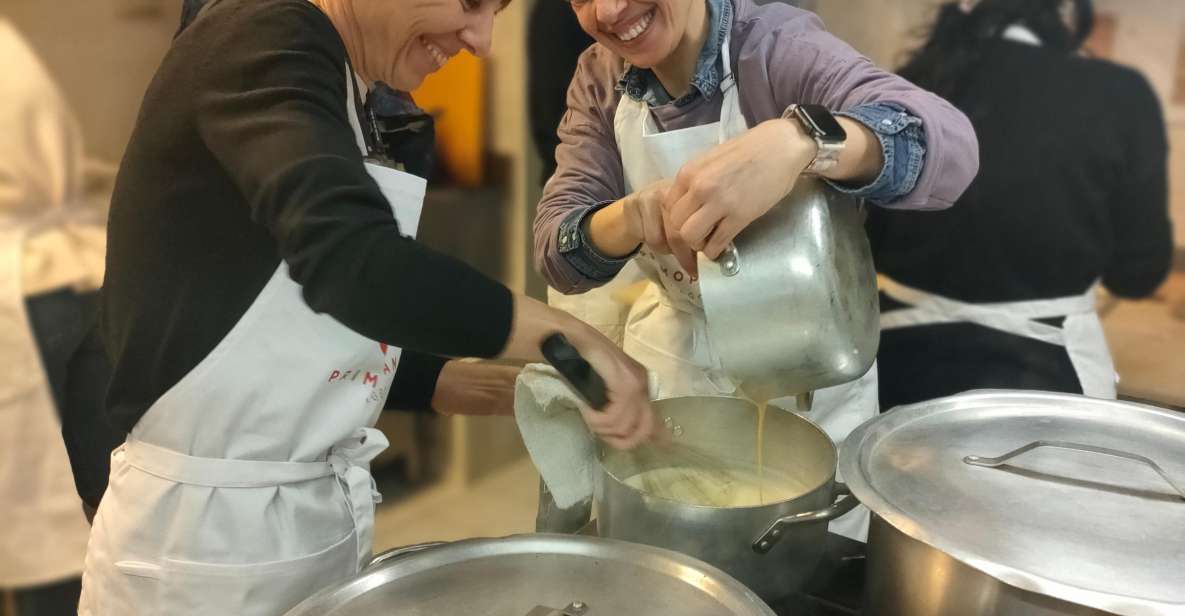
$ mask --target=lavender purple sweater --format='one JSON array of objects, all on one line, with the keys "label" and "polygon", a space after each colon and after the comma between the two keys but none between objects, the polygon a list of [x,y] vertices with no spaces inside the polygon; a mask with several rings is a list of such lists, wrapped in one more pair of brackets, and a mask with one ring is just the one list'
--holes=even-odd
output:
[{"label": "lavender purple sweater", "polygon": [[[840,112],[869,103],[894,103],[921,120],[926,138],[925,164],[913,192],[886,207],[905,209],[940,209],[949,207],[969,185],[978,170],[978,143],[969,120],[945,100],[877,67],[845,43],[827,32],[817,15],[779,2],[759,6],[750,0],[732,0],[734,9],[730,50],[743,113],[750,126],[781,116],[787,106],[797,103],[815,103]],[[552,287],[563,293],[579,293],[604,283],[584,277],[558,250],[559,225],[574,211],[626,197],[622,166],[613,131],[613,118],[622,93],[615,88],[625,69],[623,60],[598,43],[583,53],[568,92],[568,109],[557,132],[562,142],[556,149],[557,171],[546,185],[534,225],[536,267]],[[651,108],[659,129],[667,131],[714,122],[719,115],[723,95],[718,92],[680,108],[672,104]]]}]

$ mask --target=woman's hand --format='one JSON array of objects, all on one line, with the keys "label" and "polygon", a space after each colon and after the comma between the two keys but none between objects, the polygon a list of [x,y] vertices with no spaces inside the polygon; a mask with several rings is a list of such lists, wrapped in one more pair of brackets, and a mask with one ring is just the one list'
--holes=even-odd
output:
[{"label": "woman's hand", "polygon": [[631,253],[642,243],[658,254],[669,254],[671,250],[666,235],[666,226],[663,220],[663,203],[672,180],[661,180],[593,213],[588,220],[588,235],[594,247],[603,254],[617,258],[623,257]]},{"label": "woman's hand", "polygon": [[520,368],[483,362],[452,360],[445,364],[439,375],[432,400],[432,408],[437,412],[444,415],[496,416],[509,416],[514,414],[514,390]]},{"label": "woman's hand", "polygon": [[[694,266],[694,259],[680,254],[680,244],[685,244],[691,251],[703,251],[710,259],[716,259],[741,230],[765,213],[792,191],[799,178],[817,154],[817,145],[797,121],[773,118],[691,160],[681,168],[664,202],[667,237],[675,254],[687,268],[686,258]],[[836,165],[822,175],[828,179],[858,185],[871,183],[880,175],[884,165],[883,152],[876,136],[864,124],[846,117],[837,117],[848,136]]]},{"label": "woman's hand", "polygon": [[612,447],[619,449],[632,449],[653,439],[657,436],[662,425],[650,403],[647,371],[643,366],[628,356],[619,347],[590,328],[590,332],[568,335],[569,340],[605,382],[608,402],[601,410],[582,409],[583,418],[591,431]]},{"label": "woman's hand", "polygon": [[796,123],[781,118],[767,121],[691,160],[681,168],[664,202],[667,237],[676,237],[694,251],[701,251],[715,260],[742,229],[769,210],[792,190],[800,175],[814,158],[817,146]]},{"label": "woman's hand", "polygon": [[583,417],[591,431],[612,447],[623,449],[634,448],[656,437],[661,425],[649,401],[648,375],[644,367],[624,353],[619,347],[595,329],[570,315],[533,299],[521,295],[515,297],[515,313],[510,339],[501,356],[529,361],[542,361],[541,345],[544,339],[555,333],[562,333],[605,381],[608,404],[599,411],[584,410]]}]

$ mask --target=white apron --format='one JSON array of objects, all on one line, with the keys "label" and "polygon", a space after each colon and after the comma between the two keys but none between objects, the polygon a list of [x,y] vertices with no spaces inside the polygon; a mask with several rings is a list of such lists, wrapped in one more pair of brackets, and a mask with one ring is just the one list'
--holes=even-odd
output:
[{"label": "white apron", "polygon": [[[60,240],[77,237],[62,230],[68,228],[89,233],[100,229],[100,224],[87,224],[93,214],[81,202],[82,133],[52,78],[28,44],[8,21],[0,16],[0,57],[4,57],[5,73],[0,80],[0,589],[27,588],[76,577],[82,570],[89,531],[73,481],[53,396],[26,310],[26,296],[69,286],[91,286],[102,271],[101,259],[84,262],[77,258],[77,245]],[[42,242],[42,249],[32,249],[33,242]],[[52,238],[52,246],[43,245]]]},{"label": "white apron", "polygon": [[[94,522],[83,583],[81,616],[278,616],[319,589],[356,573],[370,558],[374,507],[379,500],[368,464],[388,443],[374,427],[398,364],[400,350],[359,335],[327,315],[316,315],[307,305],[283,261],[248,310],[209,355],[150,407],[123,445],[112,454],[110,482]],[[365,166],[390,203],[402,232],[415,236],[425,189],[424,179],[369,163]],[[351,97],[345,102],[362,151],[366,151],[355,105]],[[350,97],[356,84],[347,71]]]},{"label": "white apron", "polygon": [[[710,344],[698,281],[683,271],[674,256],[655,254],[643,247],[636,260],[652,283],[628,312],[623,349],[658,375],[660,398],[693,395],[736,395],[736,386],[723,370],[719,357]],[[663,179],[674,177],[685,163],[728,139],[742,134],[749,128],[739,106],[739,97],[731,71],[729,37],[722,43],[722,62],[729,72],[720,85],[724,97],[719,122],[667,132],[659,132],[646,103],[622,96],[614,117],[615,138],[621,154],[627,194]],[[854,428],[877,414],[876,366],[856,382],[817,391],[813,408],[806,416],[823,429],[839,444]],[[867,537],[868,511],[861,507],[832,523],[830,530],[861,541]],[[794,409],[793,400],[777,406]]]},{"label": "white apron", "polygon": [[26,229],[16,225],[0,227],[0,352],[4,368],[0,373],[0,496],[4,504],[0,506],[0,588],[24,588],[76,577],[81,572],[89,531],[74,484],[55,404],[25,309],[25,296],[21,288],[22,274],[21,259]]},{"label": "white apron", "polygon": [[[885,294],[909,308],[882,313],[881,330],[942,323],[968,322],[1018,336],[1038,340],[1066,348],[1085,395],[1098,398],[1115,399],[1117,377],[1101,323],[1094,308],[1095,296],[1093,287],[1082,295],[1055,299],[983,304],[970,304],[908,287],[881,275],[880,287]],[[1065,317],[1061,328],[1038,321],[1038,320]]]}]

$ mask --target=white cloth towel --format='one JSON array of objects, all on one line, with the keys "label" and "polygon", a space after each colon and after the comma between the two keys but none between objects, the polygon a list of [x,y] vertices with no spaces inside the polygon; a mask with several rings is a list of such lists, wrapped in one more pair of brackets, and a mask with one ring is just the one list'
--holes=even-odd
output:
[{"label": "white cloth towel", "polygon": [[[597,442],[585,424],[579,411],[585,404],[553,367],[545,364],[532,364],[525,367],[517,378],[515,394],[515,415],[517,424],[529,454],[559,508],[564,509],[593,496],[597,458]],[[649,374],[649,387],[652,399],[657,390],[657,379],[654,373]]]}]

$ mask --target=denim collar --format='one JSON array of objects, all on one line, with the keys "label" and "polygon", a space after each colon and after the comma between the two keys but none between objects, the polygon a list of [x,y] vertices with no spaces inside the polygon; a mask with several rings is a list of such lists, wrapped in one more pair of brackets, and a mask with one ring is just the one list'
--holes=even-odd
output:
[{"label": "denim collar", "polygon": [[[722,78],[721,48],[731,26],[733,9],[731,0],[706,0],[710,35],[706,40],[700,52],[688,92],[673,103],[677,106],[685,106],[700,96],[707,98],[715,94],[719,88]],[[634,100],[643,101],[652,106],[659,106],[673,101],[653,71],[627,65],[615,88]]]}]

